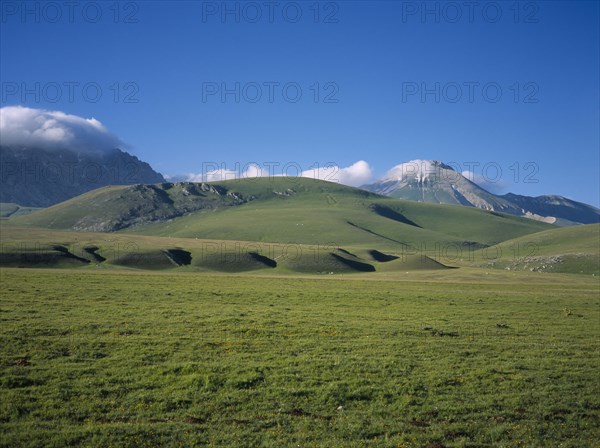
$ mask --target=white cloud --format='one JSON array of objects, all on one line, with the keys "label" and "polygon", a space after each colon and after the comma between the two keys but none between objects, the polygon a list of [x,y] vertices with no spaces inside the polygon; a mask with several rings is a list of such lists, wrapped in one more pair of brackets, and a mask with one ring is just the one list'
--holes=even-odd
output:
[{"label": "white cloud", "polygon": [[182,180],[190,182],[208,182],[230,180],[238,178],[238,173],[235,171],[223,169],[214,170],[203,173],[189,173],[183,176]]},{"label": "white cloud", "polygon": [[189,173],[184,175],[170,176],[169,179],[175,181],[202,182],[209,182],[231,180],[243,178],[247,178],[268,177],[268,171],[264,170],[257,164],[248,164],[243,172],[233,170],[224,168],[208,171],[204,173]]},{"label": "white cloud", "polygon": [[339,166],[332,164],[316,169],[307,170],[302,172],[301,176],[304,177],[340,183],[346,185],[358,187],[365,184],[371,180],[373,174],[370,166],[365,160],[361,160],[348,167],[342,169]]},{"label": "white cloud", "polygon": [[125,148],[125,144],[115,135],[109,132],[107,128],[99,121],[94,118],[85,118],[58,111],[52,111],[16,106],[0,107],[0,144],[4,146],[50,149],[71,149],[77,151],[104,151],[119,148]]},{"label": "white cloud", "polygon": [[268,167],[264,168],[255,163],[246,165],[244,171],[241,172],[224,168],[210,171],[203,173],[190,173],[183,175],[169,176],[169,180],[176,181],[205,182],[230,180],[235,179],[253,178],[274,176],[278,177],[288,175],[292,177],[298,176],[339,183],[351,186],[359,186],[368,182],[372,177],[372,170],[368,163],[362,160],[348,167],[342,168],[334,164],[328,164],[317,169],[304,170],[300,172],[299,166],[295,164],[289,169],[287,173],[282,172],[278,172],[271,167],[270,172]]},{"label": "white cloud", "polygon": [[482,188],[494,194],[502,194],[507,190],[507,186],[503,180],[499,178],[496,179],[488,178],[480,174],[467,170],[466,170],[461,173],[465,178],[476,184]]},{"label": "white cloud", "polygon": [[411,160],[411,161],[402,163],[391,168],[384,177],[384,179],[398,180],[402,180],[407,177],[414,177],[425,178],[430,174],[435,174],[440,169],[434,163],[433,161],[427,160]]},{"label": "white cloud", "polygon": [[268,170],[265,170],[257,164],[253,163],[248,166],[243,174],[244,179],[245,178],[250,178],[267,177],[269,174]]}]

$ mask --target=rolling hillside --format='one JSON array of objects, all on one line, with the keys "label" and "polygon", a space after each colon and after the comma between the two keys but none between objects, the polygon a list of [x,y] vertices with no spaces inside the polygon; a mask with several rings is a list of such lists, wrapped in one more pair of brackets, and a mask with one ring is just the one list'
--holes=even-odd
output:
[{"label": "rolling hillside", "polygon": [[24,219],[14,220],[21,224],[39,227],[85,231],[113,232],[129,227],[142,226],[152,222],[168,220],[199,209],[210,209],[243,203],[245,199],[220,187],[202,183],[166,183],[154,185],[112,186],[98,189],[40,211]]},{"label": "rolling hillside", "polygon": [[80,231],[121,231],[154,236],[340,246],[350,246],[407,253],[419,250],[430,251],[438,244],[458,244],[470,247],[483,247],[553,227],[547,224],[493,212],[457,206],[426,204],[384,197],[358,189],[327,182],[303,178],[263,178],[211,183],[167,183],[148,186],[108,187],[91,192],[57,205],[10,221],[13,225]]},{"label": "rolling hillside", "polygon": [[510,270],[525,270],[543,272],[552,272],[600,275],[600,224],[591,224],[572,227],[556,228],[505,241],[495,246],[473,252],[473,259],[478,266],[492,267]]},{"label": "rolling hillside", "polygon": [[111,269],[118,268],[158,271],[243,273],[248,272],[263,272],[271,274],[336,274],[428,270],[443,270],[449,267],[428,257],[415,254],[400,256],[374,251],[358,255],[347,249],[337,246],[260,243],[249,241],[215,240],[143,236],[120,233],[79,232],[8,226],[2,228],[2,244],[0,250],[0,267]]},{"label": "rolling hillside", "polygon": [[[482,248],[459,241],[450,242],[450,236],[428,230],[430,235],[446,238],[446,242],[425,242],[421,245],[402,246],[365,231],[356,234],[373,239],[369,244],[364,242],[343,244],[330,243],[304,244],[265,242],[237,239],[209,239],[142,235],[129,232],[81,232],[16,226],[3,220],[0,266],[17,267],[78,267],[90,269],[105,268],[125,268],[129,269],[228,272],[247,272],[319,274],[333,274],[369,272],[400,273],[424,270],[442,270],[452,267],[473,267],[514,271],[554,272],[576,274],[599,275],[600,225],[590,225],[544,230],[505,241],[496,245]],[[396,223],[399,228],[405,230],[403,226],[415,227],[416,224]],[[343,231],[363,230],[351,226]],[[230,207],[214,215],[235,210]]]},{"label": "rolling hillside", "polygon": [[24,207],[20,205],[12,203],[0,203],[0,218],[6,218],[19,216],[29,214],[39,209],[35,207]]}]

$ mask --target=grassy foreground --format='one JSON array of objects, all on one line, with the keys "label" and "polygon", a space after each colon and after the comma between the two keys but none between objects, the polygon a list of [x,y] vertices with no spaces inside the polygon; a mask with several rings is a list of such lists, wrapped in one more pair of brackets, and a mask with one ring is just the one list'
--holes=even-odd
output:
[{"label": "grassy foreground", "polygon": [[422,272],[404,276],[359,274],[341,279],[120,271],[1,269],[0,442],[2,446],[142,446],[391,447],[591,447],[600,439],[600,394],[599,367],[600,302],[597,278],[553,274],[497,272],[486,278],[477,270],[445,271],[437,282],[437,273]]}]

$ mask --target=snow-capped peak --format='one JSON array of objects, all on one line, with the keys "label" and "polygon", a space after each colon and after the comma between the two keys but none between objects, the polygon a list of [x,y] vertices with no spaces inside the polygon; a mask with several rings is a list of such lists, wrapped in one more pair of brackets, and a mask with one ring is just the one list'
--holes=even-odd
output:
[{"label": "snow-capped peak", "polygon": [[424,181],[431,176],[439,175],[441,170],[453,170],[451,167],[446,165],[441,162],[433,160],[423,160],[417,159],[402,163],[390,169],[380,181],[380,182],[401,181],[409,178],[413,178],[420,182]]}]

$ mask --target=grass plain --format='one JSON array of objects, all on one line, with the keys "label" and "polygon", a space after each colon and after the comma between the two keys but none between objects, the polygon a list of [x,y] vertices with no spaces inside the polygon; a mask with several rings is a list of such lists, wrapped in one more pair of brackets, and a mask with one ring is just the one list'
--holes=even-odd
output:
[{"label": "grass plain", "polygon": [[598,278],[590,276],[466,268],[437,271],[385,272],[339,276],[151,272],[139,270],[50,269],[2,268],[0,422],[1,446],[143,446],[404,447],[593,447],[600,438],[600,398],[599,364],[600,304]]},{"label": "grass plain", "polygon": [[382,197],[327,182],[275,180],[271,182],[225,182],[212,190],[206,185],[178,184],[138,187],[107,187],[23,217],[9,206],[10,219],[0,219],[0,446],[181,447],[472,447],[597,447],[600,433],[600,224],[560,228],[526,219],[459,206],[421,204]]}]

